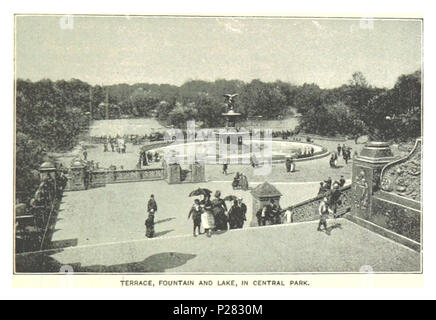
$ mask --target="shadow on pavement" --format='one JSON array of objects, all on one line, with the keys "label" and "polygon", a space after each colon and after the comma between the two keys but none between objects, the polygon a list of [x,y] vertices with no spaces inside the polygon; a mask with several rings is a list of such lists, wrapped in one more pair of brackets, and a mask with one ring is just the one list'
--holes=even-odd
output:
[{"label": "shadow on pavement", "polygon": [[176,217],[171,217],[169,218],[168,218],[156,221],[155,222],[154,224],[157,224],[166,222],[176,219]]},{"label": "shadow on pavement", "polygon": [[[164,252],[149,256],[142,261],[122,264],[110,265],[101,265],[83,266],[79,263],[69,264],[67,270],[72,270],[69,272],[82,273],[121,273],[144,272],[164,272],[169,269],[175,268],[186,264],[189,260],[194,259],[197,255],[174,252]],[[39,253],[24,255],[18,255],[16,258],[16,272],[31,273],[58,273],[65,269],[65,266],[52,257],[53,254],[63,251],[61,250],[53,250],[49,252]]]},{"label": "shadow on pavement", "polygon": [[337,223],[331,226],[326,229],[326,234],[330,236],[331,235],[331,231],[333,231],[335,229],[342,229],[342,225],[339,223]]},{"label": "shadow on pavement", "polygon": [[175,230],[173,229],[168,230],[162,231],[155,233],[154,238],[156,238],[162,236],[171,232]]}]

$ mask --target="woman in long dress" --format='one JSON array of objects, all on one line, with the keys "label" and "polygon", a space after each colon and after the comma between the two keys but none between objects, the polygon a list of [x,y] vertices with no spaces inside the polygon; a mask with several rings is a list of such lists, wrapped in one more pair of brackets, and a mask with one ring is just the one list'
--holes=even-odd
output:
[{"label": "woman in long dress", "polygon": [[205,195],[203,199],[204,200],[201,200],[200,204],[204,211],[201,215],[201,224],[202,224],[206,234],[209,238],[211,235],[212,229],[216,228],[215,227],[215,221],[214,216],[212,210],[212,204],[210,200],[210,195]]},{"label": "woman in long dress", "polygon": [[224,200],[220,198],[221,194],[220,191],[216,191],[215,195],[215,199],[212,200],[212,209],[215,219],[215,225],[217,230],[224,230],[224,231],[228,229],[228,218],[226,214],[227,210],[227,207]]}]

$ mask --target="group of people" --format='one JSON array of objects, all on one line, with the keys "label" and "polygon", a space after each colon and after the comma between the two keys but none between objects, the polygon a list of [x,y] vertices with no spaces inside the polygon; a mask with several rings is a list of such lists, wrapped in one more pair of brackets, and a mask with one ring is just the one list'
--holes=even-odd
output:
[{"label": "group of people", "polygon": [[141,166],[147,166],[149,163],[154,162],[158,162],[161,160],[160,155],[157,151],[153,153],[149,151],[149,152],[144,151],[146,150],[141,150],[139,153],[138,168],[141,168]]},{"label": "group of people", "polygon": [[320,187],[318,193],[318,195],[325,194],[329,192],[334,189],[341,188],[345,185],[346,181],[343,175],[341,175],[339,180],[333,181],[331,177],[327,177],[329,178],[325,180],[320,182]]},{"label": "group of people", "polygon": [[342,146],[339,144],[338,143],[337,150],[337,156],[342,156],[346,164],[348,164],[348,162],[351,158],[351,152],[352,148],[347,146],[344,143]]},{"label": "group of people", "polygon": [[346,182],[342,175],[339,181],[335,181],[333,183],[330,177],[326,180],[320,183],[320,189],[318,195],[323,195],[319,208],[320,222],[319,220],[318,230],[319,232],[322,225],[327,231],[327,218],[329,214],[332,214],[336,219],[337,215],[337,209],[341,204],[341,194],[342,194],[340,189],[344,186]]},{"label": "group of people", "polygon": [[249,189],[249,186],[247,177],[242,173],[236,172],[234,179],[233,177],[232,185],[233,189],[238,189],[245,190],[245,191]]},{"label": "group of people", "polygon": [[329,194],[324,195],[322,199],[318,208],[318,212],[320,218],[318,226],[317,231],[322,231],[321,228],[322,226],[327,233],[328,231],[327,223],[327,219],[331,214],[335,219],[339,216],[337,212],[338,206],[342,205],[341,196],[341,192],[338,185],[334,183],[333,188]]},{"label": "group of people", "polygon": [[258,223],[259,226],[272,225],[277,224],[281,224],[282,216],[282,210],[279,204],[275,203],[275,202],[272,198],[269,203],[268,203],[262,207],[256,212],[256,216]]},{"label": "group of people", "polygon": [[313,156],[315,151],[313,147],[306,146],[306,147],[301,148],[298,154],[297,153],[298,158],[304,158],[311,157]]},{"label": "group of people", "polygon": [[235,199],[229,211],[225,202],[221,197],[221,191],[216,191],[214,195],[214,199],[211,200],[210,194],[205,194],[202,200],[195,199],[188,215],[188,219],[192,217],[193,223],[193,233],[194,237],[201,234],[201,225],[208,237],[211,237],[213,231],[224,231],[230,229],[242,228],[246,217],[247,208],[242,198]]},{"label": "group of people", "polygon": [[[205,194],[202,200],[195,199],[188,215],[188,219],[192,218],[193,224],[193,235],[196,237],[201,234],[201,226],[208,237],[211,237],[213,231],[225,231],[229,229],[235,229],[242,228],[246,219],[247,207],[243,202],[243,198],[234,199],[231,207],[228,210],[226,203],[221,197],[221,191],[216,191],[212,200],[210,194]],[[145,236],[152,239],[155,235],[154,227],[155,221],[154,221],[156,213],[158,209],[156,201],[153,194],[149,198],[147,205],[147,217],[145,221],[145,228],[146,226]]]},{"label": "group of people", "polygon": [[111,151],[111,152],[126,153],[126,143],[124,139],[117,139],[109,137],[108,139],[103,142],[103,152],[109,152],[108,145],[110,145]]},{"label": "group of people", "polygon": [[159,132],[157,131],[149,134],[140,135],[136,134],[125,134],[123,135],[117,134],[114,136],[108,135],[94,136],[92,137],[96,144],[97,143],[105,143],[109,144],[109,141],[112,140],[115,146],[115,141],[119,139],[122,139],[134,145],[138,145],[143,144],[147,142],[164,140],[164,132]]}]

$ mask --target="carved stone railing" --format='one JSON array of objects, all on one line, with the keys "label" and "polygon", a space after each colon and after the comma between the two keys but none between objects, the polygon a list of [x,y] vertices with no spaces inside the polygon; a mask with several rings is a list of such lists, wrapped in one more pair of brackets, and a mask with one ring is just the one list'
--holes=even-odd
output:
[{"label": "carved stone railing", "polygon": [[[311,221],[319,219],[318,207],[323,198],[326,197],[330,200],[331,191],[325,194],[319,195],[313,198],[307,200],[291,207],[293,213],[292,218],[292,222],[296,222]],[[351,206],[351,186],[346,186],[339,189],[341,193],[338,201],[336,215],[342,215],[349,211]]]},{"label": "carved stone railing", "polygon": [[408,156],[395,161],[385,166],[381,173],[381,189],[386,192],[392,193],[416,201],[421,201],[421,164],[422,140],[418,138],[413,149]]},{"label": "carved stone railing", "polygon": [[120,170],[109,170],[91,171],[91,186],[95,187],[102,186],[106,184],[127,182],[144,181],[160,180],[164,179],[164,168],[148,168],[146,169]]}]

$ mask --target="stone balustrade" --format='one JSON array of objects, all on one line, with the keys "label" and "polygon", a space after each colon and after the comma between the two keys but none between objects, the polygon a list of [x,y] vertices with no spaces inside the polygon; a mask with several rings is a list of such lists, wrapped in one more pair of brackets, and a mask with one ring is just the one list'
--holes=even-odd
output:
[{"label": "stone balustrade", "polygon": [[[300,222],[318,220],[319,218],[319,214],[318,210],[320,203],[325,195],[329,199],[330,193],[325,193],[327,194],[320,195],[302,202],[296,205],[292,206],[292,210],[293,214],[292,218],[292,222]],[[351,206],[351,186],[346,186],[339,189],[341,194],[337,203],[337,215],[342,215],[349,211]]]}]

